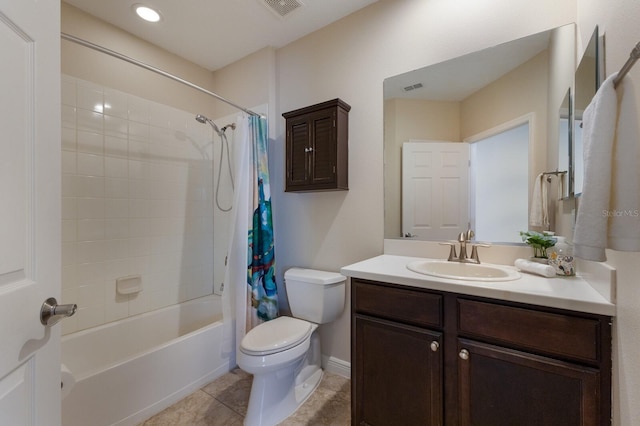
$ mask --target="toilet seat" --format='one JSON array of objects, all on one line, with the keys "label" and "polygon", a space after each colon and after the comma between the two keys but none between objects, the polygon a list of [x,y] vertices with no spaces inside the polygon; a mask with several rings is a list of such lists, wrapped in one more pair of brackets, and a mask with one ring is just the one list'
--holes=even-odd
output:
[{"label": "toilet seat", "polygon": [[310,336],[312,331],[312,324],[306,321],[295,318],[283,316],[267,322],[263,323],[249,331],[242,340],[239,350],[248,355],[263,356],[280,352],[295,346]]}]

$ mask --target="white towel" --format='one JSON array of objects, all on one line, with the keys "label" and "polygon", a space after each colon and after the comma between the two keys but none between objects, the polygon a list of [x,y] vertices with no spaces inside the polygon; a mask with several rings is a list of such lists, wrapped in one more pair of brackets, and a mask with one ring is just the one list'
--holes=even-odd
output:
[{"label": "white towel", "polygon": [[542,173],[536,177],[534,184],[531,206],[530,213],[529,224],[532,226],[540,226],[545,227],[549,225],[548,200],[548,187],[545,175]]},{"label": "white towel", "polygon": [[528,272],[547,277],[555,277],[556,273],[555,269],[551,266],[547,264],[538,263],[524,259],[516,259],[514,263],[515,266],[522,271]]},{"label": "white towel", "polygon": [[557,199],[560,200],[565,197],[564,189],[565,185],[564,182],[565,178],[565,174],[564,173],[557,175]]},{"label": "white towel", "polygon": [[616,73],[606,79],[585,111],[583,117],[584,178],[582,195],[580,199],[574,236],[574,255],[583,259],[599,261],[606,261],[605,248],[626,251],[640,251],[640,142],[637,119],[638,115],[635,103],[633,83],[626,77],[619,85],[616,93],[613,83]]},{"label": "white towel", "polygon": [[613,171],[608,224],[607,247],[614,250],[623,251],[640,251],[640,131],[638,125],[638,113],[633,82],[630,78],[624,78],[618,86],[617,91],[619,100],[618,107],[618,116],[612,166]]}]

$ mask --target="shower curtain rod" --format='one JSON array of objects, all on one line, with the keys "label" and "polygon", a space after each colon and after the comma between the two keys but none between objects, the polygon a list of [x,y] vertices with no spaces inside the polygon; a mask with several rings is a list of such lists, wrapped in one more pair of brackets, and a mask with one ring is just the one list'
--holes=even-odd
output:
[{"label": "shower curtain rod", "polygon": [[61,38],[109,55],[113,57],[117,58],[161,75],[183,84],[213,97],[244,112],[253,116],[262,116],[259,114],[236,104],[226,99],[215,93],[201,87],[181,78],[162,70],[104,47],[98,45],[80,38],[61,32]]},{"label": "shower curtain rod", "polygon": [[640,59],[640,41],[632,50],[630,53],[630,56],[625,63],[614,80],[613,83],[616,88],[618,85],[633,66],[638,59]]}]

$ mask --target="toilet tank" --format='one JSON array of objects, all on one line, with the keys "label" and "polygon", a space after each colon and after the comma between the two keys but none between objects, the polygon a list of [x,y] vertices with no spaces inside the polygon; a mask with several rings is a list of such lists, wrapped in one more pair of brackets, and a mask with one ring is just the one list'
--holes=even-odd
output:
[{"label": "toilet tank", "polygon": [[346,277],[338,273],[300,268],[291,268],[284,273],[286,291],[291,311],[294,317],[318,324],[326,323],[336,320],[344,310]]}]

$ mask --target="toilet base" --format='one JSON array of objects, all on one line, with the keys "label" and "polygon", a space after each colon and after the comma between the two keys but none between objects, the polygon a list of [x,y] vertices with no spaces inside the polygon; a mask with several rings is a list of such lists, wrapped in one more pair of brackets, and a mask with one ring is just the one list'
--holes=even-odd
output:
[{"label": "toilet base", "polygon": [[[248,426],[275,426],[294,413],[308,398],[318,386],[323,376],[321,365],[320,338],[315,329],[310,338],[309,345],[305,355],[288,365],[281,365],[276,369],[265,372],[263,368],[257,367],[248,372],[254,374],[247,412],[243,423]],[[244,362],[240,362],[240,367],[248,367]],[[246,357],[242,357],[241,361],[246,361]]]},{"label": "toilet base", "polygon": [[304,381],[294,386],[295,377],[292,371],[286,372],[281,371],[259,376],[254,376],[250,397],[244,424],[248,426],[274,426],[281,422],[291,415],[305,402],[318,386],[323,376],[323,369],[317,369]]},{"label": "toilet base", "polygon": [[302,405],[311,395],[319,385],[322,379],[324,373],[322,369],[318,369],[305,381],[295,387],[296,400],[298,401],[298,407]]}]

